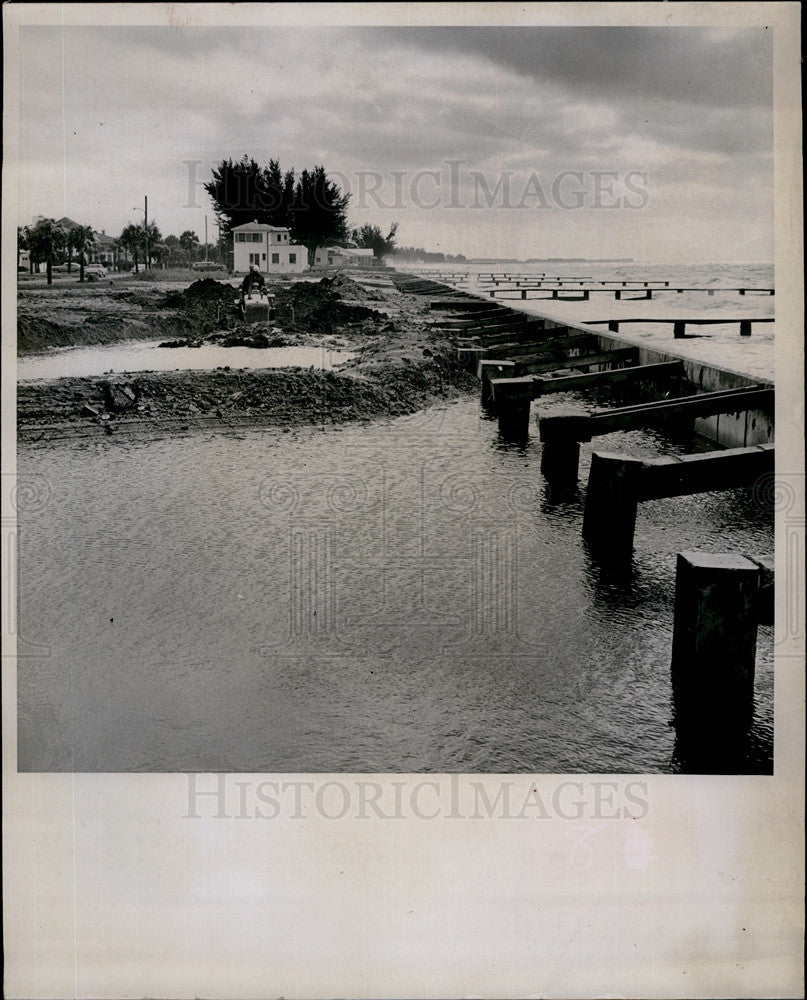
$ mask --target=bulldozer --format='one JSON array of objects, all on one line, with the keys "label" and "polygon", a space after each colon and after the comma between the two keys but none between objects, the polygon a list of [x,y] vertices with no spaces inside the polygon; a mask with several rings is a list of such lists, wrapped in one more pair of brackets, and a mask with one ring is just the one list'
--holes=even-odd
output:
[{"label": "bulldozer", "polygon": [[241,305],[242,317],[246,323],[267,322],[274,320],[275,314],[274,303],[275,297],[262,288],[253,287],[248,294],[243,296]]}]

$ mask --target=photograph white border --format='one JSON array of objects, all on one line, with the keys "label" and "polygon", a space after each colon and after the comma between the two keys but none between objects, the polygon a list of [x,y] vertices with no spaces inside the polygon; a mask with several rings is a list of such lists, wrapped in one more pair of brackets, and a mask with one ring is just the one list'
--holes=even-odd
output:
[{"label": "photograph white border", "polygon": [[[492,802],[508,781],[518,806],[534,788],[545,806],[521,818],[451,817],[452,788],[467,796],[477,776],[227,775],[227,817],[189,818],[189,776],[178,774],[19,774],[16,770],[16,687],[13,636],[3,658],[3,836],[6,993],[9,997],[572,997],[793,997],[803,995],[804,621],[797,633],[777,644],[774,777],[560,775],[483,777]],[[778,475],[795,484],[797,503],[787,514],[796,524],[802,569],[793,570],[777,516],[776,637],[785,636],[786,585],[802,588],[804,548],[802,206],[799,6],[794,3],[635,4],[211,4],[12,4],[4,7],[5,87],[3,199],[3,479],[12,483],[15,470],[15,207],[18,178],[18,31],[21,24],[531,24],[770,25],[774,40]],[[276,817],[258,818],[254,796],[260,781],[315,782],[304,817],[285,807]],[[403,816],[396,821],[360,815],[357,782],[373,779],[391,796],[394,782],[405,782]],[[13,588],[13,512],[3,508],[4,594]],[[611,817],[610,799],[624,805],[627,784],[639,780],[647,810]],[[329,782],[350,786],[350,807],[344,818],[322,789]],[[565,804],[557,810],[566,781],[583,784],[584,816]],[[218,778],[199,776],[211,789]]]}]

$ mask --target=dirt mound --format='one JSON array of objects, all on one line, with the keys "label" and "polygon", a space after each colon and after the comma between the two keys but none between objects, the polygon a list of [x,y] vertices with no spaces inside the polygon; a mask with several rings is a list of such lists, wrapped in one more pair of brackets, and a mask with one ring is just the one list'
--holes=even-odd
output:
[{"label": "dirt mound", "polygon": [[67,378],[45,383],[22,383],[18,388],[18,425],[27,439],[37,440],[51,432],[60,437],[72,426],[79,436],[127,432],[127,427],[148,435],[155,431],[188,430],[191,422],[204,426],[223,424],[263,426],[294,426],[364,420],[413,412],[439,399],[451,399],[478,388],[476,378],[456,365],[431,359],[418,365],[399,364],[358,374],[297,368],[235,371],[226,366],[214,371],[141,373],[135,381],[125,376],[84,379]]},{"label": "dirt mound", "polygon": [[[338,274],[331,280],[331,286],[337,298],[357,302],[382,301],[383,297],[378,291],[366,288],[346,275]],[[327,277],[323,281],[328,281]]]},{"label": "dirt mound", "polygon": [[165,308],[188,308],[199,304],[232,303],[237,293],[233,286],[210,278],[204,278],[194,282],[183,291],[167,293],[161,304]]},{"label": "dirt mound", "polygon": [[17,337],[18,353],[24,353],[39,350],[53,346],[68,346],[74,342],[70,329],[62,326],[46,318],[30,316],[19,314],[17,324]]},{"label": "dirt mound", "polygon": [[360,305],[345,303],[341,299],[345,286],[335,286],[331,279],[324,278],[319,282],[295,282],[290,287],[277,290],[275,304],[277,322],[283,329],[315,334],[333,334],[346,326],[357,327],[369,320],[369,325],[374,327],[388,320],[376,310]]},{"label": "dirt mound", "polygon": [[45,316],[18,314],[17,329],[17,351],[19,355],[47,350],[54,347],[86,346],[111,343],[128,340],[147,339],[155,337],[155,326],[151,321],[113,316],[86,316],[79,322],[57,322]]}]

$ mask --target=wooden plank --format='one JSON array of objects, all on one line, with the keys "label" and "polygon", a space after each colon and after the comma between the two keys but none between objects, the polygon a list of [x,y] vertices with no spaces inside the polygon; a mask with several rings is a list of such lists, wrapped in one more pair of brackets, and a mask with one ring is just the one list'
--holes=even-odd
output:
[{"label": "wooden plank", "polygon": [[662,418],[687,418],[706,417],[724,413],[741,412],[751,409],[773,409],[775,394],[774,389],[750,387],[749,389],[740,389],[688,396],[597,412],[589,418],[593,434],[597,435],[644,426],[648,422]]},{"label": "wooden plank", "polygon": [[498,357],[499,353],[491,353],[502,351],[501,357],[511,359],[517,358],[525,361],[532,357],[538,359],[554,351],[564,351],[570,349],[589,349],[598,347],[598,341],[596,335],[590,335],[579,333],[575,333],[564,336],[548,338],[544,341],[530,345],[513,342],[482,348],[485,357]]},{"label": "wooden plank", "polygon": [[457,311],[467,311],[490,310],[490,303],[485,300],[468,297],[464,298],[456,297],[458,298],[435,299],[430,302],[430,309],[434,310]]},{"label": "wooden plank", "polygon": [[635,382],[651,380],[683,374],[683,361],[674,361],[633,367],[618,368],[586,374],[569,376],[536,378],[534,388],[534,398],[552,393],[571,391],[580,391],[602,385]]},{"label": "wooden plank", "polygon": [[557,439],[583,441],[614,431],[638,428],[661,419],[691,419],[725,413],[740,412],[752,409],[772,409],[775,395],[774,389],[752,387],[667,399],[585,414],[541,418],[539,422],[541,440]]},{"label": "wooden plank", "polygon": [[637,483],[638,500],[642,501],[751,486],[756,482],[759,477],[774,471],[775,445],[760,445],[751,447],[644,461]]},{"label": "wooden plank", "polygon": [[614,323],[622,324],[633,323],[645,323],[671,324],[682,322],[688,325],[705,325],[724,324],[731,325],[745,322],[758,323],[771,323],[775,321],[775,317],[748,317],[732,318],[718,317],[714,318],[660,317],[637,318],[633,317],[608,320],[585,320],[586,325],[604,325]]},{"label": "wooden plank", "polygon": [[504,322],[496,321],[484,324],[472,324],[463,328],[461,336],[458,332],[458,340],[468,341],[498,337],[505,339],[507,334],[516,332],[521,329],[545,329],[545,320],[538,318],[525,318]]},{"label": "wooden plank", "polygon": [[638,347],[628,347],[605,352],[586,353],[572,357],[565,357],[560,360],[547,361],[542,357],[536,360],[530,359],[514,361],[518,374],[536,374],[569,369],[573,370],[582,369],[598,364],[615,364],[638,360]]}]

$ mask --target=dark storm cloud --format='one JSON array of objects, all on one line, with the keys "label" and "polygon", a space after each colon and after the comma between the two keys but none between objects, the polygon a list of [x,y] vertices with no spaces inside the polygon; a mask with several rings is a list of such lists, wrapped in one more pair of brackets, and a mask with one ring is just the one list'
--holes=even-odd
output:
[{"label": "dark storm cloud", "polygon": [[[679,217],[681,198],[700,199],[732,224],[746,217],[749,193],[763,190],[771,175],[770,45],[765,32],[700,29],[551,28],[395,29],[369,28],[179,28],[49,28],[21,37],[22,150],[25,163],[25,214],[90,215],[109,228],[124,225],[144,190],[165,232],[197,226],[208,205],[199,185],[220,158],[248,154],[263,162],[272,157],[298,169],[319,162],[357,187],[362,174],[382,177],[385,203],[399,171],[411,177],[461,161],[463,173],[482,172],[492,188],[509,171],[516,187],[537,171],[545,184],[563,171],[647,171],[653,194],[645,215],[657,215],[658,232],[689,245],[691,234]],[[495,213],[472,222],[479,253],[501,235]],[[190,219],[186,163],[196,162],[197,192],[204,203]],[[711,223],[702,234],[708,240],[716,228]]]},{"label": "dark storm cloud", "polygon": [[771,102],[772,94],[770,32],[762,28],[733,31],[675,27],[549,27],[508,27],[368,29],[380,42],[431,51],[453,51],[483,57],[518,74],[564,87],[586,100],[642,98],[730,107]]}]

